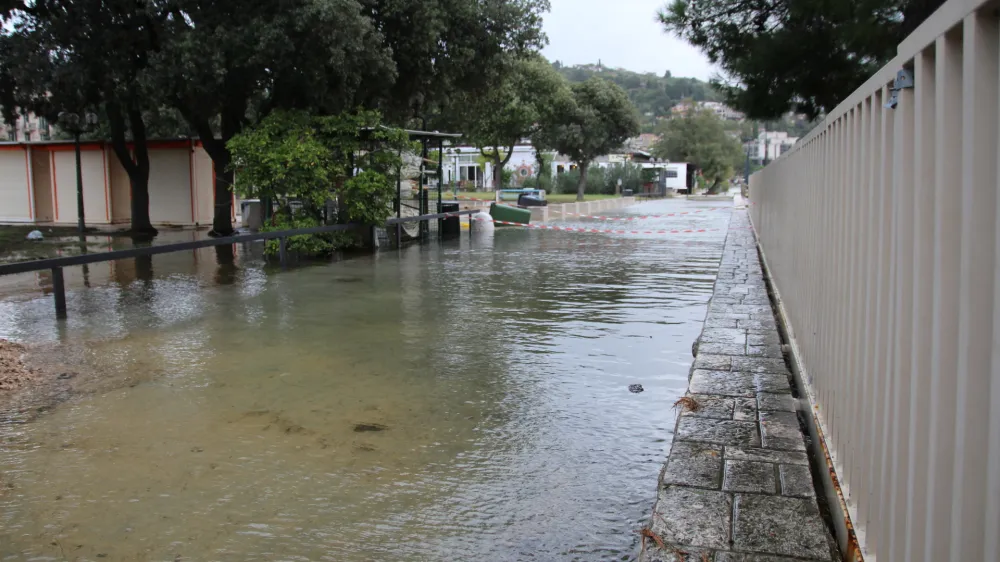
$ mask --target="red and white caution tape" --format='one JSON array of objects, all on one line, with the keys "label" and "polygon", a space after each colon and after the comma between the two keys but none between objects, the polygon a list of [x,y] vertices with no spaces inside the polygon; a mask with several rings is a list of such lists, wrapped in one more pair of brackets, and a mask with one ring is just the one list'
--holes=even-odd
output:
[{"label": "red and white caution tape", "polygon": [[717,228],[709,229],[680,229],[672,230],[668,229],[654,230],[631,230],[609,229],[601,229],[540,225],[519,223],[507,221],[493,220],[495,224],[523,227],[533,229],[562,231],[566,232],[587,233],[630,234],[676,234],[697,233],[714,232],[722,230]]},{"label": "red and white caution tape", "polygon": [[552,210],[551,212],[560,214],[592,219],[612,221],[629,221],[651,219],[701,214],[712,211],[719,210],[725,210],[729,208],[721,208],[706,209],[688,212],[673,213],[658,215],[648,215],[620,217],[598,216],[589,215]]}]

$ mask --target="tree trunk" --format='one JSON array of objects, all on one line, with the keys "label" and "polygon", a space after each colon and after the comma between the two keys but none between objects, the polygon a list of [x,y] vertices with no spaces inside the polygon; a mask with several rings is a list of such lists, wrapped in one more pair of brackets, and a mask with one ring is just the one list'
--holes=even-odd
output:
[{"label": "tree trunk", "polygon": [[493,187],[495,191],[503,189],[502,180],[503,176],[502,172],[503,166],[501,159],[498,152],[495,152],[492,159],[493,171]]},{"label": "tree trunk", "polygon": [[580,202],[584,201],[585,192],[589,170],[589,163],[580,163],[579,166],[580,172],[580,176],[577,188],[577,196],[576,201]]},{"label": "tree trunk", "polygon": [[218,237],[232,235],[234,231],[232,220],[232,188],[234,180],[234,171],[229,168],[230,158],[229,151],[225,150],[222,157],[212,159],[215,167],[214,198],[215,203],[214,207],[213,226],[209,235]]},{"label": "tree trunk", "polygon": [[720,190],[720,186],[723,182],[718,178],[714,178],[714,182],[708,190],[706,194],[713,195],[717,194]]},{"label": "tree trunk", "polygon": [[[140,112],[134,108],[129,110],[129,121],[127,125],[119,103],[108,103],[106,108],[109,119],[113,151],[129,177],[130,183],[131,233],[141,238],[151,238],[159,233],[151,224],[149,209],[149,163],[147,142],[144,123]],[[135,152],[134,156],[129,152],[126,140],[126,127],[131,128]]]},{"label": "tree trunk", "polygon": [[194,104],[177,103],[176,107],[198,134],[204,148],[212,160],[214,168],[214,201],[213,224],[209,236],[219,237],[233,234],[232,217],[232,189],[234,178],[234,172],[228,168],[232,159],[226,144],[239,131],[240,118],[233,115],[222,114],[222,138],[216,138],[208,118],[202,115]]}]

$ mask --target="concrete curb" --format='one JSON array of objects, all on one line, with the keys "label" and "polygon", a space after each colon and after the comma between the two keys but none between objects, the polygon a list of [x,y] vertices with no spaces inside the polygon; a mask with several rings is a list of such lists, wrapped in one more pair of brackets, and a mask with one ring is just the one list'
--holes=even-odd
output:
[{"label": "concrete curb", "polygon": [[734,562],[829,561],[838,559],[837,549],[821,514],[807,456],[806,439],[797,415],[804,406],[795,394],[791,375],[785,364],[781,343],[746,210],[734,209],[719,271],[702,334],[698,339],[686,397],[682,401],[669,456],[659,479],[657,498],[649,530],[665,544],[663,549],[648,535],[639,560],[646,562]]}]

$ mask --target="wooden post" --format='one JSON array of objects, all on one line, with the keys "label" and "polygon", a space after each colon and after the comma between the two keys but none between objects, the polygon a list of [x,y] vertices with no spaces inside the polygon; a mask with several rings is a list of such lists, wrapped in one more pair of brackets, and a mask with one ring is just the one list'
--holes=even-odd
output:
[{"label": "wooden post", "polygon": [[51,269],[56,312],[57,319],[63,319],[67,318],[67,314],[63,271],[62,267],[55,267]]},{"label": "wooden post", "polygon": [[279,237],[279,256],[280,262],[282,269],[287,267],[287,237]]}]

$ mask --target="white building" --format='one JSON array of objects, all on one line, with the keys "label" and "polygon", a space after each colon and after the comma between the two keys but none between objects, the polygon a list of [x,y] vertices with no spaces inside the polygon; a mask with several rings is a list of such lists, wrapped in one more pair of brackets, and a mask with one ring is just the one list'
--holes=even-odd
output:
[{"label": "white building", "polygon": [[674,116],[681,115],[693,107],[698,109],[702,109],[711,111],[720,118],[725,120],[742,121],[746,118],[744,114],[731,108],[723,103],[707,101],[692,102],[688,100],[680,103],[671,108],[671,112]]},{"label": "white building", "polygon": [[[482,156],[478,148],[471,146],[455,146],[446,148],[443,161],[445,185],[450,185],[453,180],[459,183],[459,187],[463,189],[474,187],[478,190],[493,190],[493,163]],[[646,169],[662,170],[662,182],[667,189],[682,190],[687,188],[687,163],[658,162],[650,158],[649,154],[641,151],[634,151],[630,153],[617,153],[599,157],[593,162],[592,166],[606,169],[614,165],[632,162]],[[514,147],[514,152],[505,168],[513,173],[512,188],[521,185],[524,180],[538,175],[536,152],[531,144],[522,144]],[[553,177],[575,170],[578,165],[564,155],[552,153],[550,157],[551,173]],[[632,157],[637,153],[643,157],[637,160]]]},{"label": "white building", "polygon": [[787,132],[773,131],[761,131],[758,136],[757,139],[749,143],[750,153],[751,159],[759,163],[766,161],[773,161],[792,148],[798,140],[798,137],[790,137]]}]

